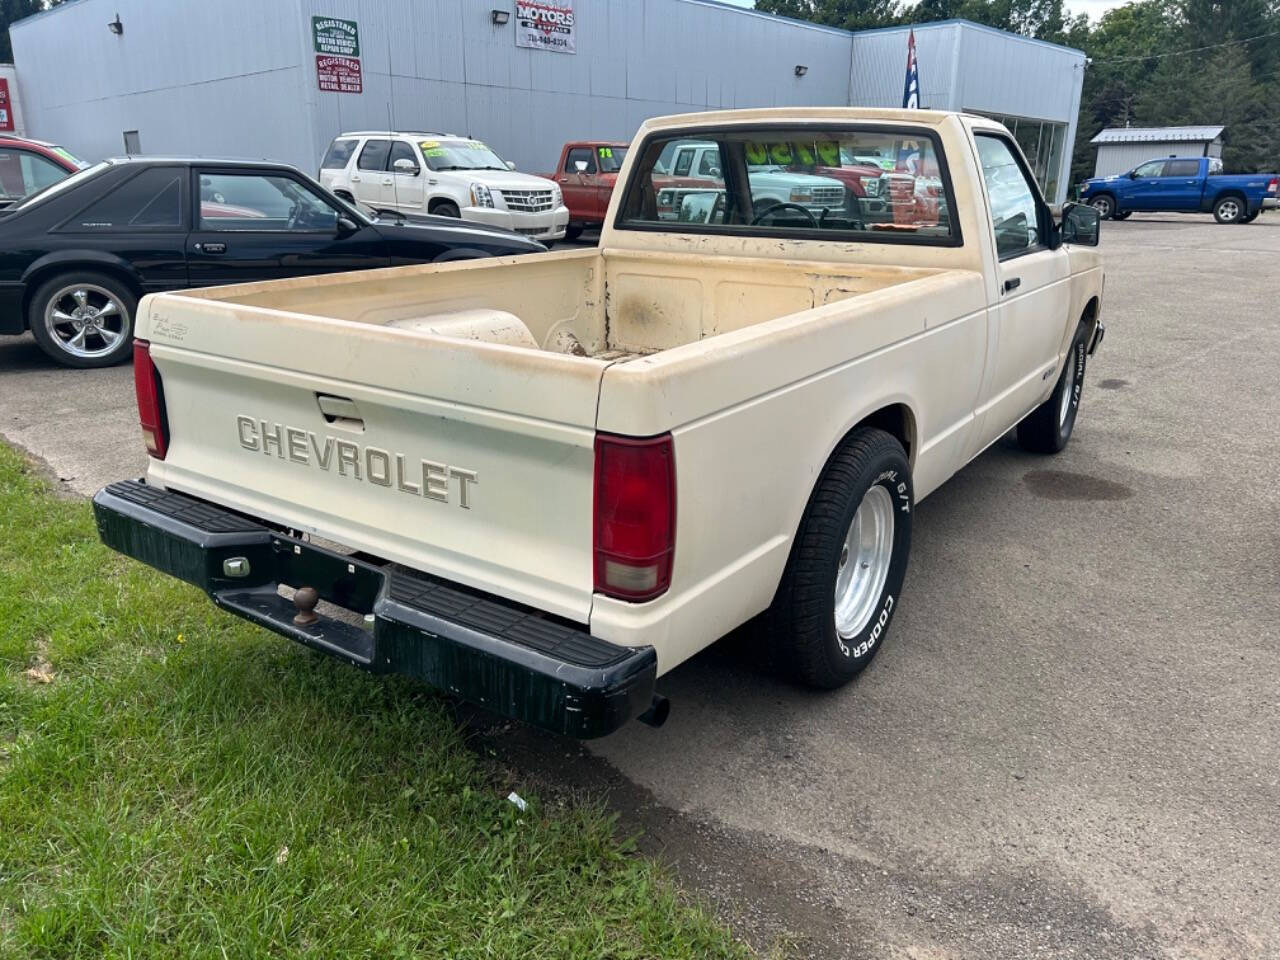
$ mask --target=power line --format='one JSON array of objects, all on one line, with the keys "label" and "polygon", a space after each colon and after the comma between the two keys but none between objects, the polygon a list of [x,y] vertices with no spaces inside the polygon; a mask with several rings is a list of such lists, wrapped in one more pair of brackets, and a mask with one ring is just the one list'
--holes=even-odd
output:
[{"label": "power line", "polygon": [[1273,31],[1252,37],[1193,48],[1186,50],[1142,56],[1115,58],[1093,61],[1093,65],[1141,61],[1185,55],[1240,44],[1245,44],[1257,40],[1280,36],[1280,31]]}]

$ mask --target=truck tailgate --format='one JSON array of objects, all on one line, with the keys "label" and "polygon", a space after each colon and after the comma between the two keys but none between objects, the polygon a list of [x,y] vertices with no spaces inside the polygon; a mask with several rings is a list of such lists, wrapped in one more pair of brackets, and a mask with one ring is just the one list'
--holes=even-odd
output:
[{"label": "truck tailgate", "polygon": [[348,546],[585,623],[590,613],[594,425],[603,361],[174,295],[144,299],[137,336],[148,341],[162,381],[170,442],[165,461],[151,460],[149,481]]}]

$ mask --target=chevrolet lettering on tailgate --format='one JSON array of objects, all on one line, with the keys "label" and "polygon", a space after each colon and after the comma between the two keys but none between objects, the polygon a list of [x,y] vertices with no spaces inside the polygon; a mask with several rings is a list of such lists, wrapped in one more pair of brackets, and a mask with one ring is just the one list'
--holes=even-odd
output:
[{"label": "chevrolet lettering on tailgate", "polygon": [[313,431],[241,415],[236,418],[239,443],[242,448],[328,471],[388,488],[394,487],[401,492],[447,503],[451,502],[452,481],[457,480],[457,503],[461,508],[470,509],[473,496],[471,486],[478,484],[478,472],[431,460],[410,458],[402,454],[327,435],[319,438]]}]

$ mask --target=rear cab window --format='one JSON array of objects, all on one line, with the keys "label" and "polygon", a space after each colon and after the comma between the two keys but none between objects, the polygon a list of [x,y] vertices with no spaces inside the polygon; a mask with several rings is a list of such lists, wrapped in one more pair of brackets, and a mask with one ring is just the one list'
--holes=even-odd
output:
[{"label": "rear cab window", "polygon": [[345,139],[335,139],[328,148],[321,162],[321,169],[342,169],[346,167],[359,141],[353,137]]},{"label": "rear cab window", "polygon": [[[953,246],[961,243],[950,181],[936,133],[922,128],[842,125],[822,127],[739,127],[712,129],[698,136],[653,134],[642,143],[615,228],[748,236],[768,236]],[[869,167],[864,157],[889,157],[884,169]],[[867,203],[862,195],[879,194],[889,202]]]},{"label": "rear cab window", "polygon": [[155,167],[142,171],[90,204],[62,225],[59,230],[81,232],[135,230],[171,230],[183,227],[184,194],[187,175],[184,167]]}]

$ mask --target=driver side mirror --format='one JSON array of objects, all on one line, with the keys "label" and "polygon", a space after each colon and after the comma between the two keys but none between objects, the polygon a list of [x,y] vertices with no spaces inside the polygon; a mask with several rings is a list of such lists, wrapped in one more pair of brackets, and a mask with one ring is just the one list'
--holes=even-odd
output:
[{"label": "driver side mirror", "polygon": [[1136,169],[1128,172],[1125,175],[1128,179],[1135,180],[1139,178]]},{"label": "driver side mirror", "polygon": [[576,172],[579,174],[586,174],[588,167],[588,162],[584,160],[577,160],[574,164]]},{"label": "driver side mirror", "polygon": [[1064,204],[1061,225],[1061,238],[1063,243],[1093,246],[1099,245],[1100,231],[1100,214],[1096,209],[1089,205],[1068,202]]},{"label": "driver side mirror", "polygon": [[339,216],[336,221],[336,233],[339,238],[345,237],[355,233],[360,229],[358,224],[347,216]]},{"label": "driver side mirror", "polygon": [[514,171],[516,168],[516,163],[513,161],[507,160],[509,161],[505,161],[505,165],[508,170]]},{"label": "driver side mirror", "polygon": [[419,167],[413,160],[403,157],[394,161],[393,168],[396,173],[417,176],[419,172]]}]

